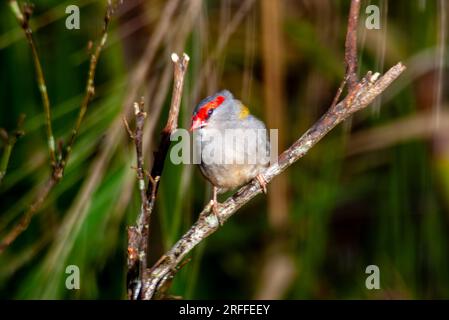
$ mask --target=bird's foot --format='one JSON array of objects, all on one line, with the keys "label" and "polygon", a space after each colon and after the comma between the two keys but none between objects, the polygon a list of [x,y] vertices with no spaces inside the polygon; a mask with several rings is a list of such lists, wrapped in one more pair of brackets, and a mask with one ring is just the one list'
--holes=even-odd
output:
[{"label": "bird's foot", "polygon": [[219,209],[220,203],[217,201],[211,200],[211,203],[210,203],[212,211],[220,226],[223,226],[223,223],[221,219],[220,218],[219,213]]},{"label": "bird's foot", "polygon": [[205,208],[200,214],[201,217],[205,219],[208,219],[210,213],[212,212],[215,218],[220,226],[223,226],[223,223],[219,215],[219,208],[221,204],[216,201],[212,200],[210,200],[210,201]]},{"label": "bird's foot", "polygon": [[263,176],[260,174],[259,173],[256,177],[256,178],[259,183],[264,194],[267,194],[267,183]]}]

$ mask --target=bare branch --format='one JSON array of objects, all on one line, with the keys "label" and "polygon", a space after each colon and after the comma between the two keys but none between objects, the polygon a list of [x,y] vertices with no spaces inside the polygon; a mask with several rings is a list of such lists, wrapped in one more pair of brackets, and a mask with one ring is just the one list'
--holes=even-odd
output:
[{"label": "bare branch", "polygon": [[146,188],[143,151],[143,133],[144,123],[147,115],[144,111],[144,102],[143,96],[140,103],[135,102],[134,104],[136,127],[133,133],[124,117],[123,119],[126,129],[133,140],[135,144],[136,154],[136,164],[137,178],[141,201],[141,212],[138,220],[135,226],[128,228],[128,269],[132,271],[132,276],[133,289],[130,290],[130,297],[136,298],[140,290],[140,286],[147,264],[147,247],[148,239],[142,235],[148,235],[149,224],[151,212],[146,194]]},{"label": "bare branch", "polygon": [[336,106],[339,100],[345,86],[347,82],[345,78],[341,83],[337,91],[330,108],[332,108]]},{"label": "bare branch", "polygon": [[[168,118],[166,125],[162,131],[159,147],[157,152],[155,152],[153,165],[150,175],[146,174],[144,168],[142,151],[143,131],[143,125],[146,114],[143,111],[143,103],[139,104],[135,103],[136,129],[132,135],[136,146],[137,164],[137,173],[142,204],[136,225],[128,228],[128,295],[130,299],[137,299],[141,296],[145,296],[145,292],[142,288],[142,284],[147,282],[147,265],[149,230],[151,215],[155,203],[158,186],[170,145],[171,145],[170,136],[177,128],[185,74],[188,66],[189,57],[184,53],[181,59],[175,52],[171,56],[174,67],[174,81],[172,97]],[[145,177],[148,177],[149,181],[147,190],[145,190]]]},{"label": "bare branch", "polygon": [[[172,95],[171,105],[168,118],[166,125],[161,134],[161,138],[159,146],[154,156],[154,163],[151,172],[151,176],[154,180],[162,175],[163,168],[167,153],[171,143],[170,138],[171,133],[177,129],[178,125],[178,118],[185,74],[190,58],[185,52],[181,58],[174,52],[171,56],[172,61],[174,64],[174,83]],[[158,183],[154,184],[149,184],[147,191],[147,196],[150,197],[152,193],[156,194]]]},{"label": "bare branch", "polygon": [[360,0],[352,0],[351,3],[348,21],[347,32],[345,46],[345,52],[346,74],[346,79],[348,83],[349,91],[352,91],[358,80],[357,77],[357,32],[358,20],[360,8]]},{"label": "bare branch", "polygon": [[134,137],[136,147],[137,163],[137,174],[139,189],[141,197],[141,201],[144,206],[147,206],[146,187],[145,176],[143,150],[143,133],[144,123],[147,115],[144,111],[144,102],[142,97],[141,103],[134,103],[136,122],[136,127]]},{"label": "bare branch", "polygon": [[188,65],[189,59],[188,55],[184,53],[180,59],[176,53],[172,53],[171,58],[175,66],[174,71],[174,84],[172,96],[171,107],[169,113],[168,120],[164,131],[170,133],[170,134],[176,130],[178,126],[178,119],[180,107],[183,86],[184,80],[184,76]]},{"label": "bare branch", "polygon": [[122,120],[126,130],[130,138],[133,140],[135,139],[135,135],[134,134],[130,128],[128,122],[124,116],[122,119]]}]

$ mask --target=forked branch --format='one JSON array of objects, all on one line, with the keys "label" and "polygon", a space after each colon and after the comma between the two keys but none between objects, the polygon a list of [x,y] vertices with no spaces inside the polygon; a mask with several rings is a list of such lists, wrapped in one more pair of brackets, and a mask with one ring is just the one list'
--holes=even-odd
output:
[{"label": "forked branch", "polygon": [[[158,187],[164,164],[166,158],[171,144],[170,136],[178,128],[178,120],[185,74],[188,66],[189,58],[185,53],[180,58],[175,52],[171,56],[174,67],[174,80],[172,98],[169,111],[167,123],[162,131],[158,150],[155,152],[153,165],[150,174],[145,176],[142,151],[143,129],[143,123],[146,115],[143,111],[143,103],[139,104],[135,103],[136,128],[134,133],[132,133],[125,119],[125,125],[136,146],[137,168],[137,175],[142,202],[140,212],[135,226],[128,227],[128,270],[127,277],[128,297],[131,299],[138,299],[144,296],[145,292],[142,288],[142,284],[147,282],[146,276],[148,251],[149,229],[151,219],[151,215],[155,204]],[[149,182],[144,181],[148,175]]]}]

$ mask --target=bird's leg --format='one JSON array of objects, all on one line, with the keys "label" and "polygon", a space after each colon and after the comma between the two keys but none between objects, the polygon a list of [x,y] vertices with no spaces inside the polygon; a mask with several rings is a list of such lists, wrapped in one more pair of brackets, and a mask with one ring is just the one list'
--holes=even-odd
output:
[{"label": "bird's leg", "polygon": [[215,186],[213,186],[213,196],[211,201],[212,203],[212,210],[216,218],[220,225],[221,226],[223,225],[218,213],[218,208],[219,204],[217,200],[217,198],[218,188]]},{"label": "bird's leg", "polygon": [[267,194],[267,186],[266,188],[267,183],[264,178],[261,174],[258,174],[256,177],[256,178],[258,181],[264,194]]}]

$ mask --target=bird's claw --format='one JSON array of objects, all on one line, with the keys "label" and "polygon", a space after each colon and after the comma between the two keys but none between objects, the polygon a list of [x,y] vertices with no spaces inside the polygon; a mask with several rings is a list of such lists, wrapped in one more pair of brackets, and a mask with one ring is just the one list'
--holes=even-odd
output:
[{"label": "bird's claw", "polygon": [[267,183],[263,176],[260,174],[259,173],[256,177],[256,178],[259,183],[262,190],[264,194],[267,194]]},{"label": "bird's claw", "polygon": [[220,204],[216,201],[213,201],[213,199],[211,204],[212,208],[212,211],[218,222],[220,226],[223,226],[223,223],[220,218],[218,209]]},{"label": "bird's claw", "polygon": [[202,219],[208,219],[210,213],[212,212],[215,218],[220,226],[223,226],[223,223],[219,215],[219,209],[220,203],[216,202],[213,200],[211,200],[207,205],[203,211],[203,212],[199,214],[204,218]]}]

